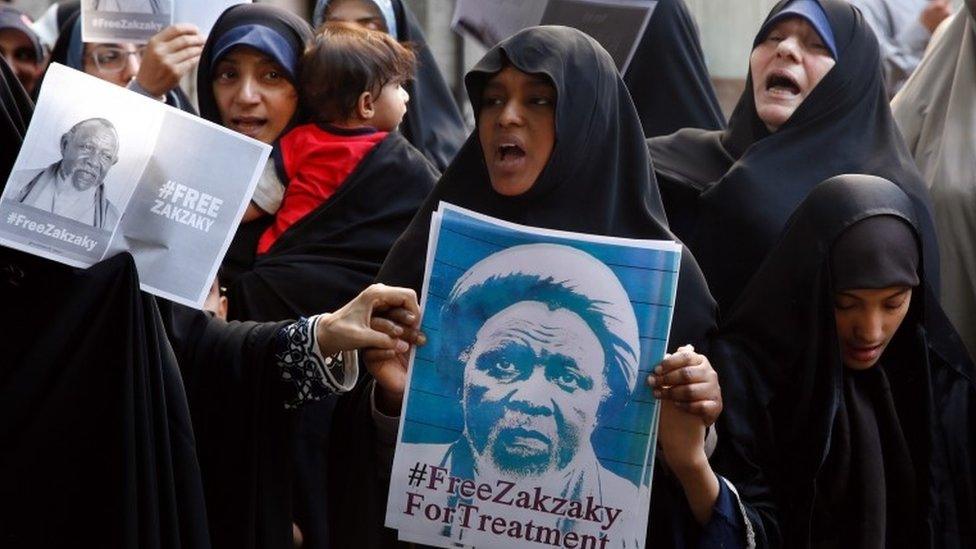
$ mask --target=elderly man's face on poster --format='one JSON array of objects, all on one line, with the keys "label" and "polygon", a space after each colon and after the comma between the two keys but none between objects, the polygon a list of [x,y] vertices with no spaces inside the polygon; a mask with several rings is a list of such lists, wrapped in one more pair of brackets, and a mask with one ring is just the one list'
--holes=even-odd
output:
[{"label": "elderly man's face on poster", "polygon": [[599,404],[608,391],[604,372],[605,358],[603,349],[596,335],[579,315],[565,308],[553,308],[539,301],[522,301],[512,305],[493,316],[481,327],[467,355],[464,373],[463,398],[466,430],[476,454],[490,461],[499,471],[519,476],[535,476],[566,467],[574,458],[581,444],[587,444],[596,424]]},{"label": "elderly man's face on poster", "polygon": [[102,183],[109,170],[118,160],[118,139],[115,131],[111,128],[94,122],[81,125],[63,136],[61,142],[62,159],[61,168],[61,175],[70,180],[76,189],[83,191]]}]

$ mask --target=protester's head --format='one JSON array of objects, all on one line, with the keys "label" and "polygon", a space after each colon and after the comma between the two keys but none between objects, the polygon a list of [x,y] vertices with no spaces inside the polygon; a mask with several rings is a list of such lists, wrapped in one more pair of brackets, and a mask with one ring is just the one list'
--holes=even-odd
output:
[{"label": "protester's head", "polygon": [[368,30],[349,23],[329,22],[322,27],[302,59],[301,88],[307,111],[316,121],[351,126],[371,126],[382,131],[393,131],[403,119],[409,97],[401,85],[413,77],[416,67],[416,58],[413,52],[386,34]]},{"label": "protester's head", "polygon": [[852,369],[866,369],[876,365],[909,312],[913,290],[918,284],[919,250],[914,230],[901,218],[889,215],[878,215],[858,222],[842,233],[831,248],[831,276],[834,295],[834,316],[843,364]]},{"label": "protester's head", "polygon": [[30,19],[23,13],[11,7],[5,6],[0,6],[0,56],[4,57],[8,63],[13,69],[19,81],[29,93],[33,92],[38,80],[45,65],[45,52],[39,38],[32,29]]},{"label": "protester's head", "polygon": [[784,8],[766,21],[756,38],[750,58],[750,68],[756,112],[770,132],[774,132],[785,123],[804,100],[836,63],[837,54],[833,33],[825,12],[816,0],[793,0]]},{"label": "protester's head", "polygon": [[83,47],[83,69],[86,73],[120,86],[126,87],[138,74],[145,46],[128,43],[85,43]]},{"label": "protester's head", "polygon": [[[81,18],[76,14],[65,24],[71,28],[67,33],[67,48],[64,53],[66,65],[116,85],[125,87],[135,78],[139,70],[145,47],[129,43],[86,43],[82,41]],[[61,43],[65,38],[61,37],[55,47],[55,61],[62,47]]]},{"label": "protester's head", "polygon": [[387,33],[397,39],[397,26],[392,0],[318,0],[313,15],[313,24],[318,27],[327,22],[342,22],[351,23],[367,29]]},{"label": "protester's head", "polygon": [[[592,38],[575,29],[556,26],[540,26],[523,30],[490,49],[467,75],[465,81],[477,125],[477,137],[491,189],[500,196],[529,200],[547,193],[565,181],[596,170],[598,165],[613,170],[612,164],[630,157],[630,146],[621,144],[623,135],[630,135],[634,120],[640,125],[632,101],[610,55]],[[607,155],[596,163],[590,155],[599,142]]]},{"label": "protester's head", "polygon": [[266,143],[271,143],[299,117],[298,77],[300,57],[311,34],[308,24],[284,10],[266,5],[244,4],[230,8],[221,15],[210,34],[201,57],[198,84],[201,115],[228,128]]},{"label": "protester's head", "polygon": [[522,194],[531,188],[548,163],[555,143],[555,117],[556,89],[546,75],[526,73],[510,65],[489,78],[481,97],[479,114],[477,122],[479,137],[492,186],[500,194],[510,196]]},{"label": "protester's head", "polygon": [[603,416],[618,410],[626,403],[634,387],[640,350],[635,316],[627,294],[612,271],[604,263],[573,247],[549,244],[520,245],[494,254],[473,265],[456,283],[442,311],[441,325],[453,327],[450,333],[442,335],[439,360],[455,372],[463,371],[461,400],[465,434],[475,458],[499,471],[520,476],[535,476],[565,468],[590,443],[590,437]]},{"label": "protester's head", "polygon": [[75,188],[80,191],[87,190],[102,183],[109,170],[118,160],[119,140],[114,126],[110,121],[100,118],[91,118],[77,123],[62,135],[60,143],[62,157],[59,174],[70,181]]}]

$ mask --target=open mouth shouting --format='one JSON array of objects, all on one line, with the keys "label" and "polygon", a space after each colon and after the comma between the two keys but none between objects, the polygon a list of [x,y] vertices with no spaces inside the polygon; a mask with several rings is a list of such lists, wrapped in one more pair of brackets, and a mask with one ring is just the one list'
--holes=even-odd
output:
[{"label": "open mouth shouting", "polygon": [[495,147],[495,153],[493,161],[497,170],[501,173],[507,175],[515,175],[524,167],[527,156],[525,147],[521,140],[515,137],[504,137],[498,141]]},{"label": "open mouth shouting", "polygon": [[802,90],[795,78],[790,75],[787,71],[781,70],[777,70],[770,73],[767,77],[765,85],[766,92],[771,96],[778,97],[785,99],[791,99],[800,98]]},{"label": "open mouth shouting", "polygon": [[262,131],[266,126],[268,121],[267,118],[252,116],[239,116],[231,118],[230,125],[233,130],[244,135],[254,138],[258,138]]}]

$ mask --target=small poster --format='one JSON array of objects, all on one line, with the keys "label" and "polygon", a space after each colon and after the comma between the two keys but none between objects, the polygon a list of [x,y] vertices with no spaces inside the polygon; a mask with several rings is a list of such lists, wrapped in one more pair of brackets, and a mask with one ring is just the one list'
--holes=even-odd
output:
[{"label": "small poster", "polygon": [[455,32],[467,34],[489,48],[522,29],[538,25],[561,25],[575,28],[586,33],[598,41],[611,55],[621,74],[625,73],[647,26],[658,0],[544,0],[531,1],[511,0],[457,0],[452,25]]},{"label": "small poster", "polygon": [[82,42],[109,43],[144,43],[164,28],[172,24],[173,0],[82,0],[81,11]]},{"label": "small poster", "polygon": [[596,236],[527,227],[501,221],[442,202],[432,220],[422,299],[422,327],[429,341],[411,356],[388,500],[386,526],[397,529],[400,540],[444,547],[591,547],[600,549],[644,546],[659,408],[644,380],[665,353],[677,288],[681,249],[674,241],[649,241]]},{"label": "small poster", "polygon": [[196,25],[203,36],[207,36],[220,15],[227,9],[235,5],[247,3],[251,3],[250,0],[175,0],[173,23],[191,23]]},{"label": "small poster", "polygon": [[125,250],[134,256],[143,290],[200,309],[271,151],[269,146],[149,98],[59,64],[52,64],[47,73],[25,141],[0,199],[0,244],[77,267],[87,267]]}]

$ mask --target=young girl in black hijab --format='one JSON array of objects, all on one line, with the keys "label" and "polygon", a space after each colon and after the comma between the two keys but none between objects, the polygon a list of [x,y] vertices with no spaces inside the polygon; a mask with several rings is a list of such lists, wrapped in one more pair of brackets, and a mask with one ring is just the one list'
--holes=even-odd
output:
[{"label": "young girl in black hijab", "polygon": [[[383,265],[378,280],[417,288],[421,286],[431,215],[441,200],[496,217],[532,226],[632,238],[671,239],[642,138],[642,128],[626,86],[606,51],[584,33],[565,27],[537,27],[524,30],[490,50],[465,78],[478,125]],[[649,545],[682,547],[699,542],[745,544],[745,523],[732,489],[709,469],[704,446],[705,428],[721,410],[718,383],[706,358],[685,344],[703,348],[714,321],[714,306],[691,254],[684,251],[670,342],[674,355],[665,360],[652,383],[663,403],[659,443],[668,466],[655,472],[649,530]],[[406,374],[406,354],[393,357],[371,353],[362,355],[372,377],[362,380],[356,393],[340,401],[333,432],[344,440],[356,433],[355,444],[335,449],[330,464],[331,493],[353,498],[333,511],[331,525],[337,546],[389,547],[396,544],[395,533],[382,527],[392,442]],[[688,374],[684,384],[670,380]]]},{"label": "young girl in black hijab", "polygon": [[713,462],[737,487],[748,508],[759,546],[874,548],[971,547],[976,540],[976,389],[973,366],[937,301],[925,269],[931,249],[921,240],[915,203],[892,182],[873,176],[843,175],[824,182],[797,209],[781,239],[743,293],[711,349],[722,382],[727,406],[718,424],[719,442]]},{"label": "young girl in black hijab", "polygon": [[[877,41],[858,11],[843,0],[783,0],[772,9],[754,41],[746,87],[725,131],[683,130],[669,136],[647,140],[672,228],[694,252],[721,310],[728,310],[776,240],[790,214],[817,183],[840,173],[864,173],[886,177],[904,189],[917,206],[922,238],[935,251],[935,235],[927,192],[893,121],[886,98]],[[925,261],[932,287],[939,287],[938,258],[935,253]]]}]

